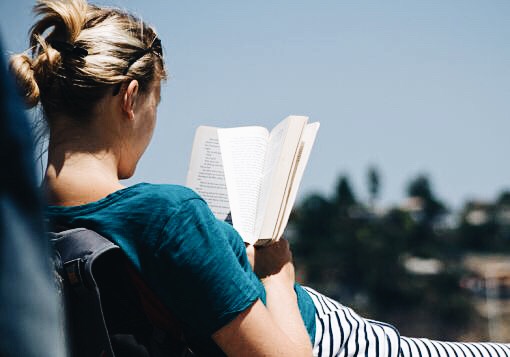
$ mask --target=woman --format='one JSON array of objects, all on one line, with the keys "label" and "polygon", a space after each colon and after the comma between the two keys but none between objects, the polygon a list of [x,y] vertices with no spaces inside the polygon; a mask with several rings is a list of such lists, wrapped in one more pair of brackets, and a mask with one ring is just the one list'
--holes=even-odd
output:
[{"label": "woman", "polygon": [[163,304],[186,326],[204,339],[211,337],[227,356],[239,356],[382,355],[458,355],[510,356],[509,346],[485,344],[450,344],[403,338],[389,325],[361,318],[352,311],[314,291],[295,284],[290,250],[286,241],[261,249],[248,248],[250,260],[240,237],[230,225],[216,220],[202,199],[190,190],[180,186],[140,184],[125,188],[118,182],[133,175],[137,163],[150,141],[156,121],[156,109],[160,99],[160,84],[166,77],[160,40],[150,26],[123,11],[89,5],[85,0],[40,0],[34,9],[40,17],[31,31],[32,56],[22,54],[11,57],[11,67],[30,107],[41,103],[50,131],[47,168],[43,182],[49,201],[48,216],[53,223],[71,228],[83,226],[96,231],[119,245],[142,278]]}]

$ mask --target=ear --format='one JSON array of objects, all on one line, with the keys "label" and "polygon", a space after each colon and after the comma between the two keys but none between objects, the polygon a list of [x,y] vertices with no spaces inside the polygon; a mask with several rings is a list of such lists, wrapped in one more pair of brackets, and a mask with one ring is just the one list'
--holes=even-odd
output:
[{"label": "ear", "polygon": [[127,116],[129,120],[134,120],[134,108],[136,99],[138,95],[139,85],[138,80],[131,80],[128,85],[123,95],[122,100],[122,110]]}]

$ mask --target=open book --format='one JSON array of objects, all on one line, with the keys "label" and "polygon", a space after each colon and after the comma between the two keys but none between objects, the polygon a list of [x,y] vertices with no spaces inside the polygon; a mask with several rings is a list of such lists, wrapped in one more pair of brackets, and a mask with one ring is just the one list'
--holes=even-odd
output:
[{"label": "open book", "polygon": [[319,123],[308,124],[308,118],[303,116],[289,116],[281,122],[270,132],[265,128],[254,126],[222,129],[213,127],[201,126],[196,130],[186,184],[204,198],[218,219],[224,219],[231,212],[234,227],[246,243],[258,245],[265,245],[277,240],[281,237],[286,226],[297,194],[298,187],[302,177],[319,127]]}]

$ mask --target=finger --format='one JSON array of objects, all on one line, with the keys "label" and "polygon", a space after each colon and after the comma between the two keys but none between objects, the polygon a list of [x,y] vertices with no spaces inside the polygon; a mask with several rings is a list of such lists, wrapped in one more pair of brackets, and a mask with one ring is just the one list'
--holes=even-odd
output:
[{"label": "finger", "polygon": [[246,244],[246,253],[250,264],[253,270],[254,267],[255,261],[255,253],[254,246],[252,245]]}]

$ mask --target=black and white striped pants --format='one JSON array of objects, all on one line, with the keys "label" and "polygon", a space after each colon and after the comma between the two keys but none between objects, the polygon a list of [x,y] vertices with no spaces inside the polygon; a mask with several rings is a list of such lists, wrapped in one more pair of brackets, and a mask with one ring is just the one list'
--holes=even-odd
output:
[{"label": "black and white striped pants", "polygon": [[316,330],[314,348],[314,356],[323,357],[327,356],[392,357],[452,357],[510,357],[510,344],[494,343],[466,343],[433,341],[425,338],[415,338],[401,337],[396,329],[388,324],[360,317],[352,310],[308,287],[304,287],[312,299],[316,307]]}]

